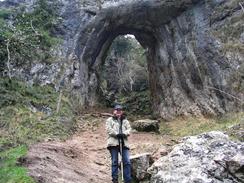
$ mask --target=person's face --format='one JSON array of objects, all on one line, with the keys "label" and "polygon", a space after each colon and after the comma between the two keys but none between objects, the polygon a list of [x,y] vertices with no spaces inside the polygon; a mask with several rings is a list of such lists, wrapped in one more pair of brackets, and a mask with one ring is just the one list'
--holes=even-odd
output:
[{"label": "person's face", "polygon": [[116,109],[115,108],[114,113],[117,117],[120,117],[123,113],[124,112],[120,109]]}]

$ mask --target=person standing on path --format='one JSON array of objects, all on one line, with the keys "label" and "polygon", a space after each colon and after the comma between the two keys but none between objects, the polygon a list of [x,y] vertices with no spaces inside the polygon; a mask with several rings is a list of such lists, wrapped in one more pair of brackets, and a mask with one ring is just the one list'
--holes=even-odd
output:
[{"label": "person standing on path", "polygon": [[[107,146],[108,150],[110,151],[112,163],[112,182],[114,183],[118,183],[118,171],[119,165],[118,160],[119,152],[121,155],[120,149],[120,145],[122,145],[122,151],[123,171],[123,176],[125,183],[131,183],[132,178],[131,177],[131,167],[129,151],[128,136],[130,135],[131,127],[129,122],[126,118],[121,105],[116,105],[113,112],[113,116],[108,118],[106,121],[106,130],[108,135]],[[122,144],[119,143],[121,142]]]}]

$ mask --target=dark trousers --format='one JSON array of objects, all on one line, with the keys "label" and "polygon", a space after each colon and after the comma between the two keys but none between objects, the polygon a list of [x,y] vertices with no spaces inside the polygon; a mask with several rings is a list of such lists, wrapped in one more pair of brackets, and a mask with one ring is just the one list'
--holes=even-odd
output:
[{"label": "dark trousers", "polygon": [[[124,147],[123,148],[122,158],[123,160],[123,166],[124,172],[123,170],[124,178],[125,183],[130,183],[132,179],[131,176],[131,165],[130,160],[129,149]],[[119,146],[115,146],[117,147],[110,147],[109,150],[111,155],[112,165],[112,178],[113,182],[116,182],[118,179],[118,170],[119,166],[118,161],[118,155],[120,152]]]}]

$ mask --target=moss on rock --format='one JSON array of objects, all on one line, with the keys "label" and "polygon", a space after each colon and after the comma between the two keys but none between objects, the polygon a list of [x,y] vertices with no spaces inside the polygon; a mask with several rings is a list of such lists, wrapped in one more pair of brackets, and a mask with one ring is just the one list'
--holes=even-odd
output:
[{"label": "moss on rock", "polygon": [[61,107],[60,111],[57,115],[56,111],[56,107],[58,99],[58,93],[51,87],[47,86],[43,87],[37,86],[30,86],[20,81],[15,80],[11,80],[4,78],[0,78],[0,122],[1,120],[0,132],[1,136],[0,141],[0,148],[1,150],[21,144],[25,144],[27,145],[37,141],[39,141],[49,137],[53,138],[60,137],[62,138],[67,136],[71,133],[74,126],[74,117],[72,109],[69,103],[65,99],[65,97],[62,98]]}]

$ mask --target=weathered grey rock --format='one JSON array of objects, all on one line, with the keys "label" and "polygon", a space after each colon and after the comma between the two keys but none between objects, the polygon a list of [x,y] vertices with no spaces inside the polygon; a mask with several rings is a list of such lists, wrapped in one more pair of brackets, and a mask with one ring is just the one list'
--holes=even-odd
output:
[{"label": "weathered grey rock", "polygon": [[150,153],[146,153],[144,154],[140,154],[132,156],[131,157],[132,176],[136,181],[140,182],[148,180],[150,175],[147,172],[147,170],[150,166],[150,158],[151,154]]},{"label": "weathered grey rock", "polygon": [[169,153],[172,149],[171,147],[163,146],[161,146],[157,151],[153,153],[151,157],[153,162],[157,161],[159,159],[164,156],[168,155]]},{"label": "weathered grey rock", "polygon": [[51,108],[47,106],[37,105],[29,104],[29,107],[32,112],[36,113],[37,112],[41,112],[48,116],[52,115],[53,112]]},{"label": "weathered grey rock", "polygon": [[244,43],[244,31],[240,36],[240,41],[243,45]]},{"label": "weathered grey rock", "polygon": [[232,158],[231,159],[226,161],[226,166],[227,166],[230,173],[235,175],[238,179],[239,180],[240,180],[244,181],[244,154],[238,154],[236,155]]},{"label": "weathered grey rock", "polygon": [[[244,81],[241,69],[244,65],[243,40],[243,12],[238,1],[220,0],[180,0],[142,0],[124,1],[106,5],[103,9],[87,10],[79,0],[65,0],[60,2],[60,16],[62,20],[55,33],[63,39],[63,44],[53,52],[63,59],[57,60],[59,69],[54,69],[51,64],[43,69],[44,74],[40,74],[32,76],[27,73],[24,77],[34,82],[59,84],[61,80],[75,88],[81,99],[81,104],[92,106],[98,104],[99,79],[101,66],[104,62],[108,49],[115,37],[124,34],[133,34],[145,49],[148,61],[149,81],[150,92],[152,97],[153,110],[156,115],[169,120],[179,115],[219,115],[229,111],[240,110],[241,100],[232,97],[234,96],[240,99],[244,97],[244,93],[241,87]],[[7,7],[14,5],[18,2],[33,2],[33,0],[7,0],[11,3],[1,2],[0,6]],[[80,62],[78,69],[72,69],[76,62]],[[48,69],[52,71],[45,74]],[[91,1],[90,5],[95,3]]]},{"label": "weathered grey rock", "polygon": [[[55,30],[51,33],[55,35],[60,39],[62,43],[52,50],[54,57],[57,59],[51,63],[41,63],[37,60],[29,67],[21,68],[17,68],[13,72],[13,76],[24,80],[31,84],[35,83],[36,84],[45,85],[49,84],[54,85],[58,90],[60,87],[60,83],[64,82],[65,87],[69,87],[75,89],[79,88],[81,85],[80,78],[79,65],[79,61],[78,57],[74,54],[74,50],[76,46],[76,41],[81,32],[85,27],[89,20],[94,16],[85,10],[82,1],[78,0],[59,0],[58,3],[58,8],[59,20],[60,24],[56,26]],[[13,8],[19,6],[26,7],[26,11],[31,11],[36,0],[7,0],[0,3],[0,8]],[[92,3],[91,5],[95,5],[94,0]],[[49,1],[49,3],[53,3],[53,1]]]},{"label": "weathered grey rock", "polygon": [[[218,1],[198,0],[200,1],[188,0],[177,1],[140,0],[127,2],[128,1],[102,9],[87,25],[86,29],[80,32],[80,36],[77,42],[76,53],[79,57],[81,62],[80,70],[81,74],[82,91],[86,105],[93,105],[97,103],[98,94],[96,92],[99,85],[99,80],[93,77],[99,78],[100,73],[99,69],[114,38],[122,34],[133,34],[146,50],[149,68],[149,82],[153,105],[153,110],[155,114],[167,119],[171,119],[178,115],[199,115],[203,114],[218,115],[234,109],[238,109],[236,100],[229,94],[242,98],[243,92],[233,90],[233,81],[231,77],[243,61],[243,53],[237,51],[229,50],[223,54],[223,51],[230,43],[220,36],[229,28],[225,24],[231,19],[239,20],[235,25],[243,25],[241,17],[243,13],[238,3],[230,3],[226,0]],[[240,41],[241,30],[234,39]],[[232,55],[238,55],[237,59]],[[230,58],[234,61],[229,62]]]},{"label": "weathered grey rock", "polygon": [[148,171],[152,175],[150,183],[171,183],[188,182],[215,183],[226,182],[235,183],[244,181],[244,170],[243,172],[244,164],[244,143],[231,141],[228,136],[220,132],[209,132],[197,136],[185,137],[180,144],[174,146],[173,150],[168,155],[161,158],[157,161],[150,167]]},{"label": "weathered grey rock", "polygon": [[39,72],[45,67],[44,64],[39,63],[35,65],[31,68],[30,73],[31,74],[37,74],[35,73]]},{"label": "weathered grey rock", "polygon": [[159,122],[158,120],[142,119],[143,120],[139,120],[135,121],[131,124],[132,128],[136,129],[137,131],[152,132],[158,132],[159,130]]},{"label": "weathered grey rock", "polygon": [[6,0],[4,1],[0,1],[0,6],[6,8],[14,7],[20,5],[20,4],[25,2],[27,0]]}]

